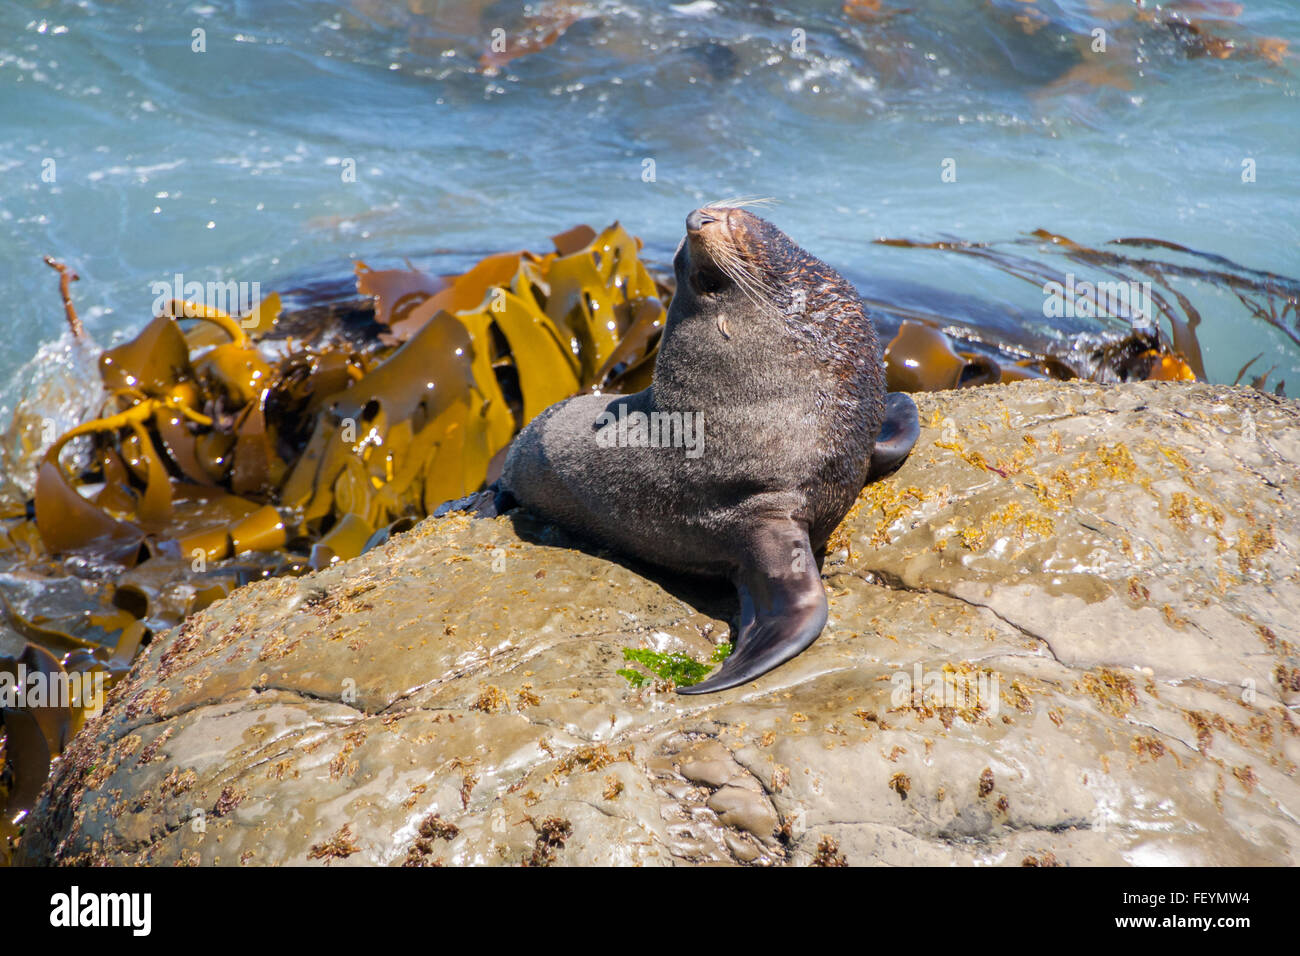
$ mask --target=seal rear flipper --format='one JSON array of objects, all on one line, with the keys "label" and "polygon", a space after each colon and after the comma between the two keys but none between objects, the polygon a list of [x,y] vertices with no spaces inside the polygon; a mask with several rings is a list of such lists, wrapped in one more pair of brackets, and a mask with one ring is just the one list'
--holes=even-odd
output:
[{"label": "seal rear flipper", "polygon": [[868,470],[867,483],[871,482],[897,469],[907,457],[919,436],[920,427],[917,407],[908,394],[900,392],[887,393],[885,400],[885,418],[876,439]]},{"label": "seal rear flipper", "polygon": [[700,683],[676,688],[681,694],[705,694],[746,684],[800,654],[818,638],[828,618],[828,603],[806,530],[789,519],[763,521],[754,531],[755,545],[735,580],[741,602],[741,621],[734,648],[716,673]]}]

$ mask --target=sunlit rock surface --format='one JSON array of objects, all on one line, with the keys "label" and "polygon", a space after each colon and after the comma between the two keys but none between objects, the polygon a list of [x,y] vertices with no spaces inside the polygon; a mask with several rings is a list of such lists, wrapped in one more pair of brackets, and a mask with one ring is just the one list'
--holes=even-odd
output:
[{"label": "sunlit rock surface", "polygon": [[832,608],[827,630],[808,652],[748,687],[684,699],[661,687],[635,690],[617,673],[628,646],[709,658],[736,608],[730,589],[677,580],[592,552],[529,520],[431,519],[366,555],[321,573],[247,586],[153,642],[101,717],[70,746],[29,823],[19,853],[26,862],[260,865],[813,863],[886,864],[1297,864],[1300,860],[1300,582],[1298,578],[1300,409],[1252,389],[1152,384],[1109,387],[1027,383],[918,396],[924,430],[912,456],[895,475],[867,489],[833,541],[823,573]]}]

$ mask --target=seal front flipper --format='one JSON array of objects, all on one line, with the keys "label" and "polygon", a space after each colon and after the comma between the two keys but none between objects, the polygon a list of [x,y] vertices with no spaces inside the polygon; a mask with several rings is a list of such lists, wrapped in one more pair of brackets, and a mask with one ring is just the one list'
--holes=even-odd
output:
[{"label": "seal front flipper", "polygon": [[483,490],[460,499],[445,502],[437,507],[433,515],[436,519],[450,513],[462,511],[471,513],[474,517],[485,518],[496,517],[517,506],[517,502],[509,492],[502,489],[499,480]]},{"label": "seal front flipper", "polygon": [[828,619],[828,603],[806,529],[787,518],[764,520],[749,532],[752,543],[746,562],[734,578],[741,601],[741,621],[734,649],[716,673],[700,683],[677,688],[680,694],[704,694],[743,685],[798,655],[816,640]]},{"label": "seal front flipper", "polygon": [[886,475],[900,466],[910,452],[919,436],[920,427],[917,407],[908,394],[893,391],[885,396],[885,418],[876,439],[870,462],[867,479],[868,483]]}]

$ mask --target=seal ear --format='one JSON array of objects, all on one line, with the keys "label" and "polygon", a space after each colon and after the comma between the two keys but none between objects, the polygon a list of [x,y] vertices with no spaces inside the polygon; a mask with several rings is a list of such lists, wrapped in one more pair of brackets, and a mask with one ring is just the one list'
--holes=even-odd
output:
[{"label": "seal ear", "polygon": [[919,436],[920,427],[917,407],[908,394],[899,392],[888,393],[885,399],[885,418],[876,439],[868,470],[867,483],[871,482],[897,469],[907,457]]},{"label": "seal ear", "polygon": [[741,600],[741,621],[734,649],[716,673],[698,684],[677,688],[681,694],[704,694],[744,685],[798,655],[816,640],[828,619],[828,603],[806,529],[789,518],[760,519],[750,533],[751,547],[734,579]]}]

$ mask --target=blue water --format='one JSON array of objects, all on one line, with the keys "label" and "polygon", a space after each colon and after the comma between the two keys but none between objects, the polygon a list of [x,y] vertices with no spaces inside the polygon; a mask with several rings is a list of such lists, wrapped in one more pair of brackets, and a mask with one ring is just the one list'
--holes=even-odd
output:
[{"label": "blue water", "polygon": [[[548,236],[583,220],[597,226],[618,219],[646,240],[652,256],[668,260],[688,210],[706,200],[739,195],[774,196],[768,215],[806,247],[863,283],[880,276],[922,282],[1033,310],[1042,297],[1034,288],[953,256],[870,245],[878,236],[1003,240],[1042,227],[1090,244],[1125,235],[1153,236],[1223,255],[1255,268],[1300,275],[1300,120],[1294,51],[1276,65],[1248,48],[1268,36],[1300,49],[1300,2],[1246,0],[1238,17],[1206,21],[1239,46],[1229,59],[1190,55],[1168,30],[1136,24],[1129,3],[885,0],[882,8],[909,11],[871,24],[854,21],[835,2],[766,4],[708,0],[678,5],[602,2],[561,5],[579,18],[556,43],[486,76],[478,64],[496,26],[512,34],[526,25],[514,4],[383,0],[207,3],[145,2],[3,3],[0,8],[0,332],[9,346],[0,356],[0,380],[8,381],[46,344],[64,335],[55,277],[39,260],[45,253],[66,259],[82,276],[74,291],[91,335],[101,345],[141,327],[150,316],[151,284],[182,270],[187,279],[260,281],[266,289],[302,273],[348,273],[352,257],[378,265],[408,256],[445,255],[448,268],[502,248],[546,248]],[[1300,394],[1300,350],[1221,296],[1212,300],[1201,335],[1212,379],[1226,381],[1257,351]],[[1103,85],[1059,83],[1069,68],[1089,60],[1107,72]],[[1109,29],[1106,55],[1081,54],[1098,23]],[[1046,21],[1030,34],[1015,18],[1037,12]],[[956,160],[957,182],[939,179],[946,158]],[[1242,160],[1255,160],[1256,182],[1242,183]],[[204,30],[205,52],[193,52],[195,29]],[[796,30],[806,37],[805,53],[791,50]]]}]

